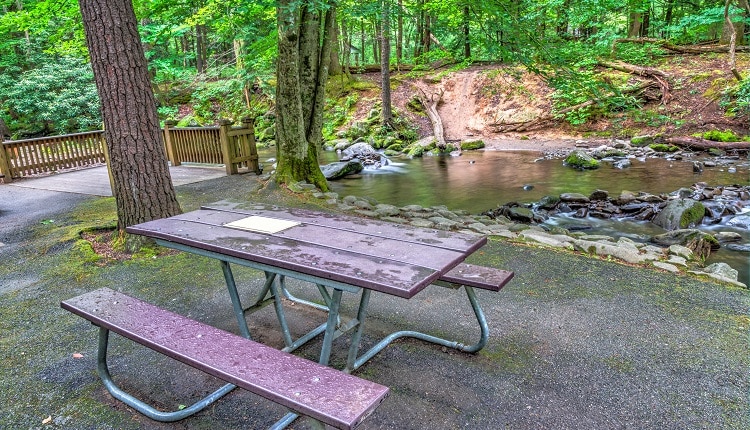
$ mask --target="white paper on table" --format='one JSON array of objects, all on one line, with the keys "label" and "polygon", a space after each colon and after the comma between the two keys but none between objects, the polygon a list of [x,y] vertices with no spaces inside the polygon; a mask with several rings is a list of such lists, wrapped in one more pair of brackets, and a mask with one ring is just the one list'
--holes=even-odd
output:
[{"label": "white paper on table", "polygon": [[284,230],[300,224],[300,222],[259,216],[251,216],[224,224],[225,227],[233,228],[269,234],[277,233]]}]

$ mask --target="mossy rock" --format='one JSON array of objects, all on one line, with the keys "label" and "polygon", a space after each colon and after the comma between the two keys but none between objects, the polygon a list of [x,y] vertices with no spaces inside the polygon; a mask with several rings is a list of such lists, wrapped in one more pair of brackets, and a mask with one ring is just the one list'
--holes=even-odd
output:
[{"label": "mossy rock", "polygon": [[468,140],[467,141],[463,141],[460,145],[462,150],[475,150],[480,149],[485,147],[485,143],[481,140]]},{"label": "mossy rock", "polygon": [[707,151],[708,154],[712,156],[719,157],[726,155],[726,152],[718,148],[709,148]]},{"label": "mossy rock", "polygon": [[740,137],[730,130],[723,131],[715,130],[710,130],[703,133],[702,137],[707,140],[719,142],[736,142],[741,140]]},{"label": "mossy rock", "polygon": [[384,155],[387,157],[395,157],[401,155],[401,150],[394,150],[389,148],[384,151]]},{"label": "mossy rock", "polygon": [[691,199],[680,199],[670,201],[657,215],[651,222],[667,230],[684,229],[694,225],[698,225],[701,223],[706,211],[705,207],[701,202]]},{"label": "mossy rock", "polygon": [[679,149],[677,146],[673,145],[657,143],[649,145],[649,149],[650,148],[657,152],[665,153],[669,153],[678,151]]},{"label": "mossy rock", "polygon": [[398,143],[393,143],[387,147],[387,150],[395,152],[402,152],[403,150],[404,149],[402,144]]},{"label": "mossy rock", "polygon": [[632,137],[630,141],[632,146],[641,147],[653,144],[655,141],[654,137],[649,135],[645,135],[643,136],[636,136]]},{"label": "mossy rock", "polygon": [[407,153],[408,156],[414,158],[418,157],[422,157],[426,149],[427,148],[420,146],[422,145],[414,145]]},{"label": "mossy rock", "polygon": [[573,150],[564,161],[565,165],[578,169],[586,170],[597,169],[600,167],[600,162],[585,152],[581,150]]}]

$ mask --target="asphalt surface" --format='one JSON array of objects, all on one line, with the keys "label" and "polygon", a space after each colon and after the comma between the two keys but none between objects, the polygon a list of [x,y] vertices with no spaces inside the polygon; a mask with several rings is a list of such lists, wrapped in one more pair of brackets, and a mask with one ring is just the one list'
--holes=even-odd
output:
[{"label": "asphalt surface", "polygon": [[[392,388],[390,396],[359,429],[750,429],[749,402],[748,291],[714,283],[571,254],[491,240],[470,262],[513,270],[517,276],[499,293],[478,291],[491,331],[489,345],[478,354],[466,354],[413,340],[398,340],[354,373]],[[96,330],[90,324],[60,309],[59,301],[106,285],[188,316],[231,331],[236,331],[220,268],[215,261],[178,254],[98,266],[88,261],[74,241],[55,241],[60,230],[83,226],[79,208],[102,203],[97,197],[0,185],[0,327],[1,339],[0,428],[129,429],[259,429],[269,427],[285,410],[249,393],[235,391],[196,416],[171,424],[153,422],[112,399],[96,376]],[[443,335],[453,334],[465,343],[475,342],[479,332],[463,293],[432,286],[410,301],[373,294],[364,342],[368,346],[393,330],[415,329]],[[115,338],[110,354],[112,375],[120,385],[161,408],[172,409],[187,405],[221,384],[213,379],[130,343]],[[177,187],[184,211],[228,197],[297,205],[282,191],[263,189],[252,174],[214,179]],[[279,347],[282,342],[272,308],[265,308],[250,320],[251,331],[259,341]],[[298,332],[324,321],[322,313],[295,305],[288,312],[293,331]],[[248,298],[261,285],[261,275],[246,269],[234,273]],[[334,343],[333,365],[344,363],[348,340],[343,336]],[[290,290],[300,297],[315,298],[310,287],[293,281]],[[315,360],[319,341],[314,341],[297,353]],[[355,313],[356,298],[346,297],[344,315]],[[309,429],[309,424],[297,421],[290,428]]]}]

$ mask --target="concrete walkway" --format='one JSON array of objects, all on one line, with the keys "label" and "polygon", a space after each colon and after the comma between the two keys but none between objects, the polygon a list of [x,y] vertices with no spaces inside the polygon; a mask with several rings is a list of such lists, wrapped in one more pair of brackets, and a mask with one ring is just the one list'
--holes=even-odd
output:
[{"label": "concrete walkway", "polygon": [[[44,190],[91,195],[108,197],[113,195],[106,166],[90,168],[25,179],[17,179],[7,185]],[[224,166],[188,165],[170,166],[170,172],[174,186],[183,185],[226,176],[226,172]]]}]

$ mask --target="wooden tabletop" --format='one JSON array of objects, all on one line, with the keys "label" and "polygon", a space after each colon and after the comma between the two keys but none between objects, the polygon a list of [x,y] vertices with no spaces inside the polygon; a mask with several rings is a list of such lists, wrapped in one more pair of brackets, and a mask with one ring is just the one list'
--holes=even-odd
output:
[{"label": "wooden tabletop", "polygon": [[[223,201],[203,207],[199,210],[164,219],[156,220],[128,227],[127,232],[258,263],[402,297],[410,298],[461,262],[469,255],[487,242],[485,236],[422,228],[339,214]],[[280,231],[264,233],[229,227],[225,225],[251,216],[291,221],[299,223]]]}]

